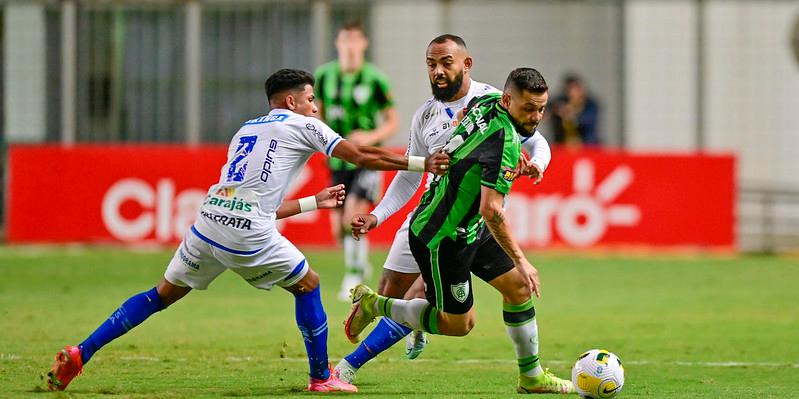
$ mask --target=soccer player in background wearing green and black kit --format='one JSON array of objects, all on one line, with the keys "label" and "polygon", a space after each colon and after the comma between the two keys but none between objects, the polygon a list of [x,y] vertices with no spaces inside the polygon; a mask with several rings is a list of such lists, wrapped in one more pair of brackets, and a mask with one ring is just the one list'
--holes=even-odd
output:
[{"label": "soccer player in background wearing green and black kit", "polygon": [[[331,128],[356,145],[379,145],[396,132],[399,119],[393,104],[388,81],[385,75],[365,59],[365,52],[368,45],[368,40],[362,27],[356,24],[346,24],[338,32],[335,43],[339,59],[320,66],[315,73],[317,83],[315,89],[322,118]],[[361,169],[352,164],[331,157],[329,164],[334,184],[345,184],[348,195],[342,210],[337,209],[331,212],[331,226],[334,236],[342,241],[345,257],[345,273],[339,298],[347,301],[350,289],[362,281],[365,275],[370,273],[368,259],[368,241],[363,240],[357,241],[351,238],[348,221],[356,214],[368,213],[371,205],[379,202],[382,186],[379,172]]]}]

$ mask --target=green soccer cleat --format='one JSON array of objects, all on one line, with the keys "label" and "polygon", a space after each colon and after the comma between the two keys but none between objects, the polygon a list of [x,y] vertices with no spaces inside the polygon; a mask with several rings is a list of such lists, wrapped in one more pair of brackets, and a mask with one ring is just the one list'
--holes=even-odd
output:
[{"label": "green soccer cleat", "polygon": [[573,383],[569,380],[562,379],[557,377],[546,368],[543,373],[533,377],[531,377],[521,374],[518,379],[517,392],[522,394],[539,393],[560,393],[565,394],[570,393],[574,393],[575,389]]},{"label": "green soccer cleat", "polygon": [[350,290],[350,297],[352,301],[352,308],[345,322],[345,336],[354,344],[358,343],[360,339],[359,335],[377,316],[374,308],[378,295],[370,288],[363,284],[359,284]]}]

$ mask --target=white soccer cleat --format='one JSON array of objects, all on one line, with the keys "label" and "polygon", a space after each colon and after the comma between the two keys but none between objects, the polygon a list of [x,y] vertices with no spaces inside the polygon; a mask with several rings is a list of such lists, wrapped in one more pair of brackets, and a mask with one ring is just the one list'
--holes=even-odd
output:
[{"label": "white soccer cleat", "polygon": [[342,359],[336,366],[333,370],[333,374],[340,380],[349,384],[352,384],[356,376],[357,371],[346,359]]},{"label": "white soccer cleat", "polygon": [[406,357],[410,360],[416,359],[423,351],[428,343],[425,332],[419,330],[415,330],[410,333],[406,339]]}]

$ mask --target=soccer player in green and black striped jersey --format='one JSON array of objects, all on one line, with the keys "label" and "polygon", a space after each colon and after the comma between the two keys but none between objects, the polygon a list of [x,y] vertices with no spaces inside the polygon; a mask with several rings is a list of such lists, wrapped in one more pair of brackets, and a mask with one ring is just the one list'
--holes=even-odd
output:
[{"label": "soccer player in green and black striped jersey", "polygon": [[[380,145],[397,130],[398,118],[393,103],[388,80],[385,75],[365,59],[365,52],[369,42],[362,27],[356,24],[346,24],[338,32],[335,43],[339,59],[320,66],[315,73],[316,82],[315,89],[322,118],[331,128],[352,143],[358,145]],[[355,241],[349,234],[349,220],[356,214],[369,212],[370,205],[377,203],[381,194],[382,182],[379,172],[357,168],[354,164],[330,157],[329,164],[334,185],[344,184],[348,193],[344,207],[331,211],[331,226],[334,236],[342,240],[345,257],[345,273],[339,297],[343,300],[348,299],[349,289],[362,281],[364,274],[369,273],[368,254],[368,240]]]},{"label": "soccer player in green and black striped jersey", "polygon": [[388,317],[406,326],[435,334],[462,336],[468,334],[475,322],[470,273],[480,270],[496,273],[489,283],[503,293],[503,318],[516,350],[519,369],[517,393],[574,393],[573,384],[541,368],[538,353],[538,334],[532,295],[540,296],[540,284],[537,269],[530,264],[511,235],[503,206],[504,200],[519,172],[521,136],[530,137],[542,119],[548,99],[548,89],[545,81],[537,70],[529,68],[519,68],[512,71],[506,81],[502,94],[487,95],[474,100],[447,145],[451,158],[448,174],[436,178],[424,195],[411,220],[409,235],[410,249],[421,270],[426,287],[426,299],[399,300],[380,296],[364,285],[357,286],[353,292],[353,309],[346,323],[361,328],[377,315]]}]

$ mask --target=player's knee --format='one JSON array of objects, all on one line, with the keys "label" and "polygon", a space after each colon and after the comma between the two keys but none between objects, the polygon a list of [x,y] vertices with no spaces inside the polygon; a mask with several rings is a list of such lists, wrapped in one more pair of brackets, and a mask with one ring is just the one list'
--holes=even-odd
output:
[{"label": "player's knee", "polygon": [[453,336],[464,336],[468,335],[475,325],[475,319],[472,314],[468,314],[464,317],[452,318],[453,317],[448,318],[446,322],[445,328],[442,328],[442,332],[446,335]]},{"label": "player's knee", "polygon": [[308,271],[304,277],[294,285],[284,288],[294,294],[301,294],[308,293],[316,289],[319,285],[319,276],[314,270],[309,268]]},{"label": "player's knee", "polygon": [[156,291],[162,304],[164,309],[179,300],[191,291],[191,287],[185,287],[174,285],[163,277],[156,288]]},{"label": "player's knee", "polygon": [[459,323],[453,327],[451,335],[456,336],[464,336],[468,335],[475,325],[475,321],[471,318],[467,319],[463,320],[463,322]]},{"label": "player's knee", "polygon": [[402,298],[412,284],[416,276],[405,275],[385,268],[380,280],[377,292],[381,295],[393,298]]},{"label": "player's knee", "polygon": [[516,304],[520,304],[525,302],[529,300],[532,296],[532,292],[530,288],[522,281],[517,281],[503,292],[503,298],[506,303]]}]

